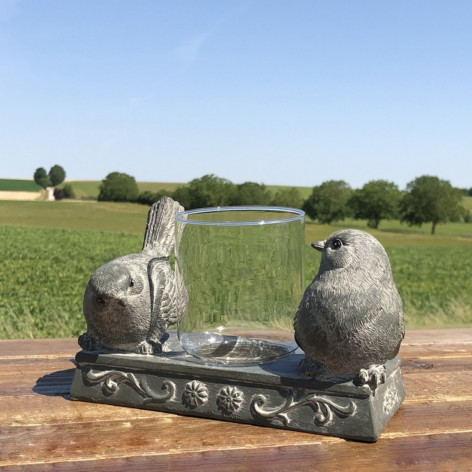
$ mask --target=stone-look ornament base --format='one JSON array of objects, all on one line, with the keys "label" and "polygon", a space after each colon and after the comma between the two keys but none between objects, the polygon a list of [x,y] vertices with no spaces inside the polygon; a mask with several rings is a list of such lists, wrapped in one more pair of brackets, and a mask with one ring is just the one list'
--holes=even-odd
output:
[{"label": "stone-look ornament base", "polygon": [[370,442],[376,441],[405,398],[405,391],[398,357],[387,363],[387,380],[373,391],[368,385],[356,386],[352,380],[338,378],[310,379],[299,372],[298,365],[304,355],[301,349],[284,358],[266,364],[236,367],[232,366],[211,366],[200,363],[182,350],[175,334],[172,330],[166,344],[170,350],[158,356],[143,355],[128,353],[80,352],[76,355],[77,367],[71,389],[71,399],[131,407],[294,430]]}]

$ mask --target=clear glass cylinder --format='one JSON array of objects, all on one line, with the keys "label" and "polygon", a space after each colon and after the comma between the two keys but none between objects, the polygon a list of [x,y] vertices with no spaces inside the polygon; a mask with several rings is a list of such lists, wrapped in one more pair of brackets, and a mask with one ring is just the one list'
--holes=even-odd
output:
[{"label": "clear glass cylinder", "polygon": [[184,350],[205,363],[238,365],[263,363],[286,355],[296,349],[293,334],[293,319],[302,295],[303,283],[304,212],[298,209],[275,207],[250,206],[207,208],[181,212],[176,215],[176,243],[175,250],[176,272],[182,278],[189,297],[188,311],[178,326],[178,335]]}]

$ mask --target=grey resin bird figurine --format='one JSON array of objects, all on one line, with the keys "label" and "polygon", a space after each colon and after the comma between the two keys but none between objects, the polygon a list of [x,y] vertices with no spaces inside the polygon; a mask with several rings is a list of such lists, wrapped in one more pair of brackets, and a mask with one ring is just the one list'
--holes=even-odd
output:
[{"label": "grey resin bird figurine", "polygon": [[369,384],[375,388],[386,379],[384,363],[397,355],[404,333],[402,302],[394,282],[388,257],[382,245],[373,236],[366,232],[352,229],[345,229],[332,233],[326,241],[314,242],[312,246],[323,253],[318,273],[305,291],[294,320],[295,340],[307,356],[300,364],[301,371],[314,378],[328,374],[351,376],[362,384]]},{"label": "grey resin bird figurine", "polygon": [[87,324],[87,332],[79,337],[79,345],[86,350],[99,350],[103,348],[128,351],[145,354],[158,353],[162,350],[161,339],[169,325],[176,323],[186,312],[188,297],[183,283],[171,268],[169,258],[174,246],[174,217],[176,212],[184,210],[179,203],[168,197],[164,197],[151,207],[148,216],[142,252],[116,258],[97,269],[88,282],[84,296],[83,309]]}]

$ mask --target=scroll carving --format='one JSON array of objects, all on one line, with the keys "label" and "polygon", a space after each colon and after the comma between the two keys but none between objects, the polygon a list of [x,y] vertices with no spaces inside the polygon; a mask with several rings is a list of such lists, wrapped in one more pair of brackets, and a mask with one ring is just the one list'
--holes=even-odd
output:
[{"label": "scroll carving", "polygon": [[345,405],[338,404],[327,398],[312,393],[298,399],[296,397],[294,390],[291,388],[284,403],[279,406],[271,408],[266,406],[267,398],[261,394],[254,397],[251,405],[252,415],[271,421],[278,420],[282,422],[284,426],[288,426],[292,420],[291,413],[304,406],[308,406],[313,410],[314,414],[313,420],[316,425],[321,426],[329,426],[333,421],[335,413],[339,417],[347,417],[356,415],[356,406],[351,400]]},{"label": "scroll carving", "polygon": [[144,378],[142,379],[131,373],[114,370],[101,371],[88,368],[83,370],[83,374],[86,382],[93,385],[101,384],[104,395],[110,396],[118,392],[121,384],[128,384],[144,398],[144,403],[149,403],[154,402],[163,403],[169,400],[174,396],[176,388],[175,384],[169,380],[164,380],[161,387],[163,393],[156,392],[149,386]]}]

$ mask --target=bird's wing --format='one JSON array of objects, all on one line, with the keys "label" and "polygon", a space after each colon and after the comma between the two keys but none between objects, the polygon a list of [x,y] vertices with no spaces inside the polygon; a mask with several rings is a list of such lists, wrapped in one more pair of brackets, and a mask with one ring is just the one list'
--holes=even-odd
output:
[{"label": "bird's wing", "polygon": [[157,342],[167,329],[168,326],[174,324],[185,314],[187,293],[179,287],[175,274],[172,270],[168,261],[166,258],[155,258],[150,261],[148,265],[148,274],[150,283],[151,305],[151,320],[148,337],[152,341]]},{"label": "bird's wing", "polygon": [[297,344],[305,353],[309,357],[316,361],[316,352],[322,351],[323,352],[329,349],[330,343],[327,338],[327,334],[319,320],[323,319],[322,313],[323,311],[314,299],[312,290],[308,290],[303,297],[295,316],[294,323],[295,340]]},{"label": "bird's wing", "polygon": [[377,331],[382,334],[381,343],[390,358],[393,358],[398,352],[405,333],[402,302],[400,297],[395,287],[382,291],[381,305],[378,309],[377,316],[374,318]]}]

